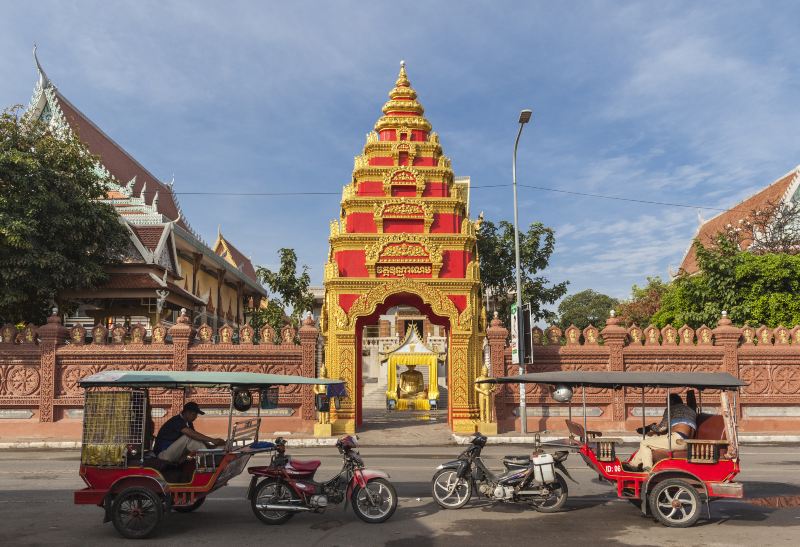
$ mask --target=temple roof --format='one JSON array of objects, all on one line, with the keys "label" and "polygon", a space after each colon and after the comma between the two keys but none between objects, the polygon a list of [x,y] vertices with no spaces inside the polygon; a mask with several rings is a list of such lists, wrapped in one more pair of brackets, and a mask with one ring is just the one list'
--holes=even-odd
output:
[{"label": "temple roof", "polygon": [[694,240],[699,240],[704,246],[712,243],[715,236],[722,231],[729,225],[735,226],[739,221],[748,217],[755,210],[762,209],[778,202],[792,200],[800,184],[800,165],[795,168],[755,194],[749,197],[727,211],[723,212],[708,220],[703,222],[698,229],[681,263],[680,270],[690,275],[700,272],[694,247]]},{"label": "temple roof", "polygon": [[63,95],[45,73],[39,61],[34,47],[34,57],[39,77],[27,111],[29,115],[44,120],[56,135],[75,134],[93,155],[99,158],[97,170],[109,177],[104,202],[112,206],[128,225],[134,245],[145,263],[157,263],[169,269],[177,277],[181,276],[176,258],[174,233],[195,252],[199,251],[215,260],[219,267],[230,267],[253,290],[263,296],[267,294],[257,279],[252,263],[226,239],[225,243],[233,260],[220,260],[215,249],[211,249],[191,227],[181,209],[171,184],[163,183],[95,124]]},{"label": "temple roof", "polygon": [[220,229],[217,239],[214,245],[213,249],[215,253],[240,270],[245,275],[254,281],[258,281],[255,269],[250,259],[240,251],[229,241],[223,236]]}]

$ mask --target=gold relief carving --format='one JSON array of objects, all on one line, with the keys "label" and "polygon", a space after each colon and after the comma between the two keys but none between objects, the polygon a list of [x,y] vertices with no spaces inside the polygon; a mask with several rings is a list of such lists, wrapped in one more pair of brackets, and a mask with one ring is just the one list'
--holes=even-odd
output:
[{"label": "gold relief carving", "polygon": [[789,333],[787,329],[782,326],[778,326],[774,331],[774,337],[776,345],[789,345]]},{"label": "gold relief carving", "polygon": [[765,326],[762,326],[756,330],[756,336],[758,341],[760,345],[772,345],[772,331]]},{"label": "gold relief carving", "polygon": [[107,332],[106,328],[101,325],[97,325],[92,328],[92,337],[93,335],[92,343],[102,345],[106,344],[107,340]]},{"label": "gold relief carving", "polygon": [[468,304],[464,310],[464,311],[459,314],[458,325],[464,330],[471,330],[472,326],[473,318],[473,312],[472,305]]},{"label": "gold relief carving", "polygon": [[679,329],[678,333],[681,345],[693,345],[694,339],[694,331],[687,325],[685,325]]},{"label": "gold relief carving", "polygon": [[230,325],[226,324],[219,329],[219,343],[224,344],[231,344],[233,335],[233,329]]},{"label": "gold relief carving", "polygon": [[160,322],[157,326],[152,329],[152,342],[155,344],[161,344],[165,343],[165,339],[167,334],[167,328],[163,325]]},{"label": "gold relief carving", "polygon": [[138,323],[131,329],[131,343],[136,344],[143,344],[146,334],[146,330],[144,326]]},{"label": "gold relief carving", "polygon": [[349,321],[348,313],[342,308],[338,304],[334,304],[334,323],[338,329],[344,329],[348,327]]},{"label": "gold relief carving", "polygon": [[333,238],[337,237],[341,233],[341,229],[339,220],[332,220],[330,223],[330,237]]},{"label": "gold relief carving", "polygon": [[677,333],[675,328],[670,325],[667,325],[661,330],[663,343],[665,345],[672,345],[676,344],[677,337]]},{"label": "gold relief carving", "polygon": [[743,336],[745,344],[750,345],[754,344],[755,338],[755,331],[752,327],[745,325],[742,331]]},{"label": "gold relief carving", "polygon": [[253,343],[253,336],[254,332],[253,328],[249,325],[245,325],[240,328],[239,333],[239,340],[240,344],[244,344],[249,345]]},{"label": "gold relief carving", "polygon": [[376,265],[379,261],[394,262],[402,262],[404,258],[410,258],[405,262],[413,262],[420,259],[431,262],[432,276],[437,277],[443,263],[441,246],[431,243],[429,236],[420,236],[398,233],[383,236],[376,242],[366,248],[366,267],[371,276],[376,275]]},{"label": "gold relief carving", "polygon": [[329,280],[334,278],[338,276],[339,271],[338,270],[338,264],[333,260],[325,264],[324,271],[324,280]]},{"label": "gold relief carving", "polygon": [[70,340],[73,344],[82,345],[85,343],[85,339],[86,331],[84,327],[80,325],[74,325],[70,330]]},{"label": "gold relief carving", "polygon": [[367,157],[363,155],[358,155],[354,157],[354,171],[367,167],[369,165]]},{"label": "gold relief carving", "polygon": [[639,328],[634,325],[630,328],[628,332],[630,338],[633,345],[641,345],[642,339],[642,332]]},{"label": "gold relief carving", "polygon": [[282,344],[291,345],[295,344],[296,331],[292,325],[288,324],[281,329],[281,340]]},{"label": "gold relief carving", "polygon": [[375,143],[379,142],[379,136],[377,132],[375,131],[371,131],[367,133],[366,138],[366,143],[369,144]]},{"label": "gold relief carving", "polygon": [[213,330],[208,324],[204,323],[198,330],[198,337],[201,343],[211,343],[213,335]]},{"label": "gold relief carving", "polygon": [[124,327],[117,325],[112,328],[112,342],[115,344],[123,344],[125,340],[126,331]]},{"label": "gold relief carving", "polygon": [[697,341],[698,345],[712,345],[712,333],[711,329],[704,325],[698,329],[697,334]]},{"label": "gold relief carving", "polygon": [[395,185],[401,185],[405,186],[412,185],[416,187],[416,193],[417,197],[421,197],[425,187],[425,178],[417,168],[413,167],[404,166],[402,167],[397,167],[384,173],[383,186],[384,194],[391,197],[391,188]]},{"label": "gold relief carving", "polygon": [[417,146],[413,142],[405,141],[397,141],[392,145],[391,152],[393,158],[396,165],[399,165],[399,156],[402,151],[408,154],[408,166],[413,165],[414,160],[417,155]]},{"label": "gold relief carving", "polygon": [[583,332],[585,343],[591,345],[596,345],[598,342],[598,336],[599,332],[597,328],[591,325],[589,325]]},{"label": "gold relief carving", "polygon": [[659,338],[660,334],[658,330],[655,326],[651,325],[645,329],[645,345],[659,345]]},{"label": "gold relief carving", "polygon": [[431,130],[432,126],[423,116],[392,116],[384,115],[376,123],[374,127],[375,131],[380,131],[384,129],[392,129],[401,126],[407,126],[408,129],[421,130],[427,132]]},{"label": "gold relief carving", "polygon": [[425,265],[400,265],[382,266],[378,265],[376,268],[376,275],[380,277],[400,277],[409,274],[431,274],[432,270],[431,266]]},{"label": "gold relief carving", "polygon": [[260,344],[274,344],[276,334],[274,328],[270,325],[266,324],[261,327],[259,332]]},{"label": "gold relief carving", "polygon": [[402,244],[393,244],[387,245],[379,255],[379,259],[390,259],[394,257],[404,258],[407,257],[420,257],[429,258],[427,250],[420,244],[400,243]]}]

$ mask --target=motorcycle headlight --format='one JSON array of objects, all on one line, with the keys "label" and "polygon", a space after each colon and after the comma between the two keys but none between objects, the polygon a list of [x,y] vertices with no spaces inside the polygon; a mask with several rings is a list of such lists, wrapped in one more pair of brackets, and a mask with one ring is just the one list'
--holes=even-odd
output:
[{"label": "motorcycle headlight", "polygon": [[436,468],[437,471],[443,469],[445,465],[441,464]]}]

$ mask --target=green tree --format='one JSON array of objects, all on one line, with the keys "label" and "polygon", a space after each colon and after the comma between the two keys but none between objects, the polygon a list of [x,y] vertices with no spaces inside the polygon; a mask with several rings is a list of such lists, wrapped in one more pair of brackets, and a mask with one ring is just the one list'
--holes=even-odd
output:
[{"label": "green tree", "polygon": [[668,289],[669,285],[663,281],[659,276],[654,277],[647,277],[647,284],[641,288],[637,285],[633,285],[631,292],[631,298],[619,303],[616,309],[617,315],[623,322],[627,326],[634,324],[644,327],[650,324],[655,313],[660,309],[662,297]]},{"label": "green tree", "polygon": [[618,305],[618,300],[607,295],[588,289],[565,297],[558,306],[559,324],[563,330],[573,324],[582,330],[591,324],[600,329],[604,328],[610,311]]},{"label": "green tree", "polygon": [[278,251],[280,258],[280,266],[278,270],[274,271],[262,266],[257,267],[256,273],[259,280],[273,292],[265,307],[255,311],[251,319],[251,326],[258,332],[261,326],[267,323],[278,332],[288,318],[295,327],[299,327],[301,316],[307,311],[311,311],[313,304],[313,294],[309,291],[310,281],[308,267],[304,265],[298,275],[297,255],[293,249],[282,248]]},{"label": "green tree", "polygon": [[783,253],[755,254],[740,250],[736,241],[724,234],[720,234],[713,245],[706,247],[698,242],[694,243],[701,272],[693,276],[679,276],[670,286],[662,298],[662,306],[652,319],[658,327],[666,324],[681,325],[686,323],[695,328],[703,324],[715,326],[723,310],[727,311],[732,321],[737,324],[748,323],[752,325],[764,324],[771,327],[800,324],[800,256]]},{"label": "green tree", "polygon": [[0,323],[21,321],[44,322],[54,301],[62,309],[66,307],[58,298],[59,293],[68,289],[91,288],[108,278],[104,267],[119,260],[129,242],[127,232],[113,208],[96,200],[105,196],[106,180],[96,169],[97,160],[75,136],[54,136],[44,124],[22,114],[22,107],[16,106],[0,112],[0,288]]},{"label": "green tree", "polygon": [[[510,306],[516,299],[514,229],[513,224],[501,220],[498,226],[489,221],[483,221],[478,232],[477,244],[480,263],[480,272],[484,296],[488,296],[489,312],[497,311],[502,320],[507,321],[510,313]],[[533,321],[545,320],[549,322],[555,321],[557,315],[544,307],[554,303],[566,293],[568,282],[551,284],[547,278],[537,274],[546,268],[555,246],[555,235],[552,229],[538,222],[530,225],[528,232],[520,232],[520,257],[523,294],[522,302],[531,304],[531,312]]]}]

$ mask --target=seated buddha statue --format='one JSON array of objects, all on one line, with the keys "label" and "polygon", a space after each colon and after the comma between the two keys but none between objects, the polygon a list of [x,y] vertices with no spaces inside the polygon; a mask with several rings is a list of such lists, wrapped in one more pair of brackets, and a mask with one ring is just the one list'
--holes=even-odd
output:
[{"label": "seated buddha statue", "polygon": [[425,390],[424,378],[421,372],[415,370],[416,365],[408,365],[407,370],[400,374],[399,380],[398,395],[400,399],[418,399],[427,397],[427,390]]}]

